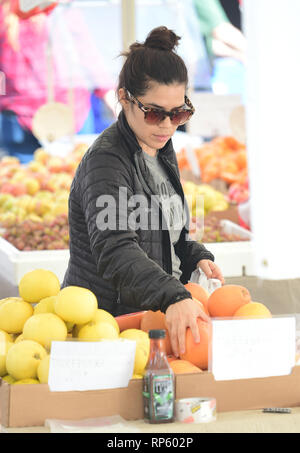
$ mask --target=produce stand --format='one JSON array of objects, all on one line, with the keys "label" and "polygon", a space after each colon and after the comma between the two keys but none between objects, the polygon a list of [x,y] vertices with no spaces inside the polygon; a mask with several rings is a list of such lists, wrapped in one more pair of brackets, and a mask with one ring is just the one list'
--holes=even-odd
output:
[{"label": "produce stand", "polygon": [[[6,240],[0,237],[0,275],[7,280],[13,285],[17,286],[20,280],[25,273],[38,268],[46,269],[55,272],[61,282],[62,282],[67,266],[69,258],[69,250],[20,251]],[[252,244],[250,240],[243,242],[217,243],[204,244],[214,254],[216,261],[221,268],[225,277],[236,277],[244,275],[253,275]]]},{"label": "produce stand", "polygon": [[[283,11],[275,8],[271,20],[252,23],[253,11],[260,7],[261,16],[267,19],[269,6],[258,6],[261,2],[249,1],[245,3],[246,16],[244,21],[250,44],[248,51],[249,77],[247,113],[247,141],[251,164],[251,194],[253,230],[258,232],[254,242],[248,230],[239,228],[240,216],[236,221],[235,225],[229,222],[223,211],[219,209],[223,227],[241,234],[240,240],[230,239],[226,243],[220,237],[219,228],[203,244],[211,251],[228,284],[242,285],[250,291],[251,302],[267,304],[273,314],[299,313],[300,280],[295,266],[286,267],[286,261],[291,264],[296,252],[297,222],[291,220],[290,224],[295,225],[295,233],[290,233],[285,246],[286,251],[285,261],[278,253],[278,261],[285,271],[272,274],[272,265],[267,275],[280,280],[260,280],[256,275],[264,275],[254,264],[261,252],[260,262],[267,268],[270,255],[266,245],[276,243],[279,233],[284,232],[285,221],[280,229],[278,221],[273,229],[272,214],[277,212],[278,199],[288,181],[291,186],[286,192],[289,202],[285,206],[287,213],[293,210],[294,183],[297,179],[297,166],[292,166],[294,145],[297,140],[297,128],[290,125],[295,116],[286,114],[297,94],[297,79],[299,71],[290,71],[291,79],[283,96],[278,87],[278,82],[286,79],[285,71],[290,58],[289,49],[294,52],[293,46],[286,45],[280,67],[282,72],[278,71],[277,58],[273,58],[274,36],[273,32],[276,28],[276,19],[281,21]],[[48,419],[72,420],[119,415],[125,419],[125,432],[185,433],[218,432],[300,432],[300,361],[299,348],[290,374],[257,378],[248,378],[217,381],[211,371],[204,368],[197,373],[176,374],[176,398],[201,397],[211,397],[217,400],[217,421],[206,424],[185,424],[177,422],[165,425],[148,425],[143,420],[143,380],[133,378],[142,375],[134,373],[127,387],[79,391],[50,391],[50,387],[40,379],[39,385],[12,385],[0,377],[0,432],[50,432],[45,423]],[[247,159],[245,147],[226,149],[227,160],[220,159],[225,149],[217,136],[226,135],[224,142],[235,145],[230,135],[235,135],[231,124],[232,112],[240,110],[242,100],[240,95],[220,96],[201,92],[191,92],[191,99],[196,108],[196,113],[187,127],[188,132],[214,141],[214,146],[190,138],[185,145],[174,137],[174,147],[178,157],[182,180],[190,187],[191,182],[209,184],[222,192],[228,203],[243,204],[242,196],[249,196]],[[31,270],[40,269],[52,271],[62,284],[69,260],[69,249],[63,249],[50,238],[50,232],[44,231],[54,250],[39,248],[24,248],[0,237],[0,299],[18,294],[18,286],[23,276]],[[163,6],[159,21],[169,25],[168,17],[176,16],[172,28],[184,37],[181,47],[190,74],[194,76],[194,68],[198,60],[199,49],[193,36],[193,21],[186,26],[186,19],[178,8],[170,8],[183,2],[170,2],[167,9],[162,2],[157,2]],[[139,42],[146,31],[142,26],[135,31],[135,0],[122,0],[122,23],[123,51],[127,49],[137,36]],[[68,150],[77,142],[75,137],[68,143],[53,141],[53,135],[49,143],[41,141],[53,157],[68,156]],[[285,34],[285,45],[298,40],[287,31],[294,30],[292,18],[296,18],[296,1],[292,0],[290,22]],[[265,414],[261,411],[265,407],[288,407],[291,411],[290,415]],[[31,208],[41,212],[32,213],[43,221],[47,203],[39,205],[32,203]],[[70,106],[74,108],[73,79],[68,77]],[[152,14],[146,14],[147,28],[157,25],[152,5]],[[7,333],[15,343],[22,329],[14,332],[12,328],[7,328]],[[57,34],[58,52],[62,41],[57,28],[52,26],[52,41]],[[15,222],[19,222],[23,212],[24,216],[28,214],[25,208],[18,206]],[[39,178],[43,190],[56,191],[55,184],[49,186]],[[281,105],[281,112],[270,108],[274,102],[274,90],[277,95],[277,104]],[[53,100],[50,95],[52,89],[50,72],[48,67],[48,101]],[[291,167],[284,187],[284,165],[287,161]],[[112,47],[106,44],[103,49],[110,62]],[[273,163],[266,160],[266,150],[273,150]],[[272,342],[270,349],[276,352],[276,362],[280,362],[280,355]],[[109,69],[112,75],[119,71],[114,62]],[[284,160],[280,154],[283,142],[287,151]],[[252,39],[251,33],[261,36],[265,35],[268,39]],[[15,178],[14,192],[23,176],[19,172],[19,179]],[[299,347],[300,332],[299,324],[295,329]],[[257,53],[256,44],[264,40],[264,45]],[[119,6],[107,3],[106,8],[115,10]],[[269,174],[267,190],[262,191],[266,178]],[[113,43],[119,43],[121,37],[118,33]],[[141,5],[136,18],[141,22]],[[11,183],[12,174],[7,174],[7,184]],[[184,28],[176,26],[178,16]],[[269,212],[266,207],[270,208],[276,199],[275,208]],[[2,356],[9,353],[9,349],[2,349]],[[254,58],[257,54],[267,56],[262,59]],[[47,128],[49,122],[44,120],[42,126]],[[53,160],[47,169],[54,169]],[[74,327],[65,334],[65,341]],[[107,33],[103,27],[101,33],[106,37]],[[86,141],[85,136],[80,136],[79,141]],[[206,201],[206,216],[210,209]],[[257,74],[257,60],[261,65]],[[18,317],[6,316],[10,321]],[[91,136],[90,144],[97,137]],[[74,161],[69,163],[72,171]],[[5,309],[10,302],[2,304]],[[95,89],[91,81],[89,88]],[[265,77],[258,77],[262,71]],[[261,94],[257,102],[257,92]],[[245,225],[250,227],[250,223],[246,221]],[[103,21],[108,25],[112,21]],[[68,55],[76,55],[68,51]]]}]

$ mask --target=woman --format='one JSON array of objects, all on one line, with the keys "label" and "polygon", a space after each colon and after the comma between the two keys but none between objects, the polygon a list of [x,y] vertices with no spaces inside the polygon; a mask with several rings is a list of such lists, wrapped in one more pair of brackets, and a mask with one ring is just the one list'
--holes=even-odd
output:
[{"label": "woman", "polygon": [[207,320],[206,315],[184,286],[197,266],[210,278],[223,279],[221,272],[215,264],[213,255],[201,244],[188,240],[188,227],[183,220],[184,206],[184,197],[171,138],[177,127],[187,121],[193,113],[193,107],[185,95],[188,81],[186,66],[183,61],[173,50],[180,38],[173,32],[165,27],[159,27],[149,34],[144,44],[135,43],[131,46],[119,77],[118,95],[122,108],[117,121],[100,135],[82,159],[72,184],[69,201],[70,243],[70,259],[63,286],[74,285],[88,288],[97,296],[99,306],[115,315],[143,310],[160,310],[165,313],[172,346],[175,356],[184,351],[186,326],[190,327],[196,342],[200,340],[196,320],[197,316]]}]

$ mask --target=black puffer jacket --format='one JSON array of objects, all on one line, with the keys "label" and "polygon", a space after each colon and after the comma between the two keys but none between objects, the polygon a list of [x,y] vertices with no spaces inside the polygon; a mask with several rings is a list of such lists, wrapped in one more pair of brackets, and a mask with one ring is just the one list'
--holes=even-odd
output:
[{"label": "black puffer jacket", "polygon": [[[78,168],[72,184],[69,201],[70,245],[70,259],[62,287],[73,285],[89,288],[98,298],[98,306],[116,315],[149,309],[165,311],[170,304],[192,296],[183,285],[187,282],[200,259],[214,259],[213,255],[201,244],[186,239],[187,230],[183,228],[180,238],[175,247],[175,251],[181,261],[181,282],[172,276],[172,269],[169,232],[165,229],[157,229],[139,230],[127,228],[101,231],[99,227],[99,216],[103,215],[108,205],[102,206],[98,199],[100,195],[112,196],[117,203],[117,222],[128,218],[119,207],[119,187],[127,188],[127,198],[137,194],[147,196],[149,200],[151,195],[155,194],[155,189],[145,163],[142,151],[122,111],[117,121],[100,135],[84,156]],[[159,157],[167,170],[175,189],[183,199],[184,195],[180,182],[177,162],[171,139],[159,153]],[[128,207],[128,213],[133,211]]]}]

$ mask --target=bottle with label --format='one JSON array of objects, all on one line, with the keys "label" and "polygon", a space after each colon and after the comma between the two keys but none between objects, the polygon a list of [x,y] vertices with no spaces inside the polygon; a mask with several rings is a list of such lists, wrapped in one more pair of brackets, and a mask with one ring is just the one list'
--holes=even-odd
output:
[{"label": "bottle with label", "polygon": [[174,374],[168,362],[166,352],[165,342],[166,330],[149,330],[150,346],[150,353],[148,362],[145,371],[143,381],[144,420],[152,424],[159,423],[166,423],[174,421],[175,384]]}]

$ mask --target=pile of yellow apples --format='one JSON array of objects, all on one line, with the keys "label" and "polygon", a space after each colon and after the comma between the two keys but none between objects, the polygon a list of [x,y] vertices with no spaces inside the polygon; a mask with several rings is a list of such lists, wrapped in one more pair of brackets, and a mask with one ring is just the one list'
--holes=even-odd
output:
[{"label": "pile of yellow apples", "polygon": [[67,203],[70,187],[77,168],[84,154],[89,147],[84,144],[79,144],[74,147],[74,150],[65,157],[53,156],[49,154],[42,148],[37,149],[33,155],[33,160],[27,164],[21,164],[18,158],[9,156],[3,157],[0,161],[0,224],[5,227],[19,223],[26,219],[30,219],[38,222],[44,219],[53,219],[57,215],[68,212],[68,207]]},{"label": "pile of yellow apples", "polygon": [[220,191],[208,184],[197,184],[190,181],[182,180],[182,184],[184,193],[187,201],[190,213],[192,217],[204,215],[212,211],[223,211],[229,209],[229,204],[227,196]]},{"label": "pile of yellow apples", "polygon": [[150,344],[148,333],[135,329],[128,329],[121,332],[117,321],[109,312],[98,307],[97,299],[93,292],[85,288],[74,286],[68,286],[61,289],[58,277],[52,272],[44,269],[36,269],[25,274],[19,282],[19,297],[10,297],[0,300],[0,377],[10,384],[48,384],[49,369],[52,341],[65,341],[77,339],[81,341],[94,341],[109,340],[120,341],[127,339],[136,341],[136,350],[133,374],[132,378],[141,378],[148,360]]}]

